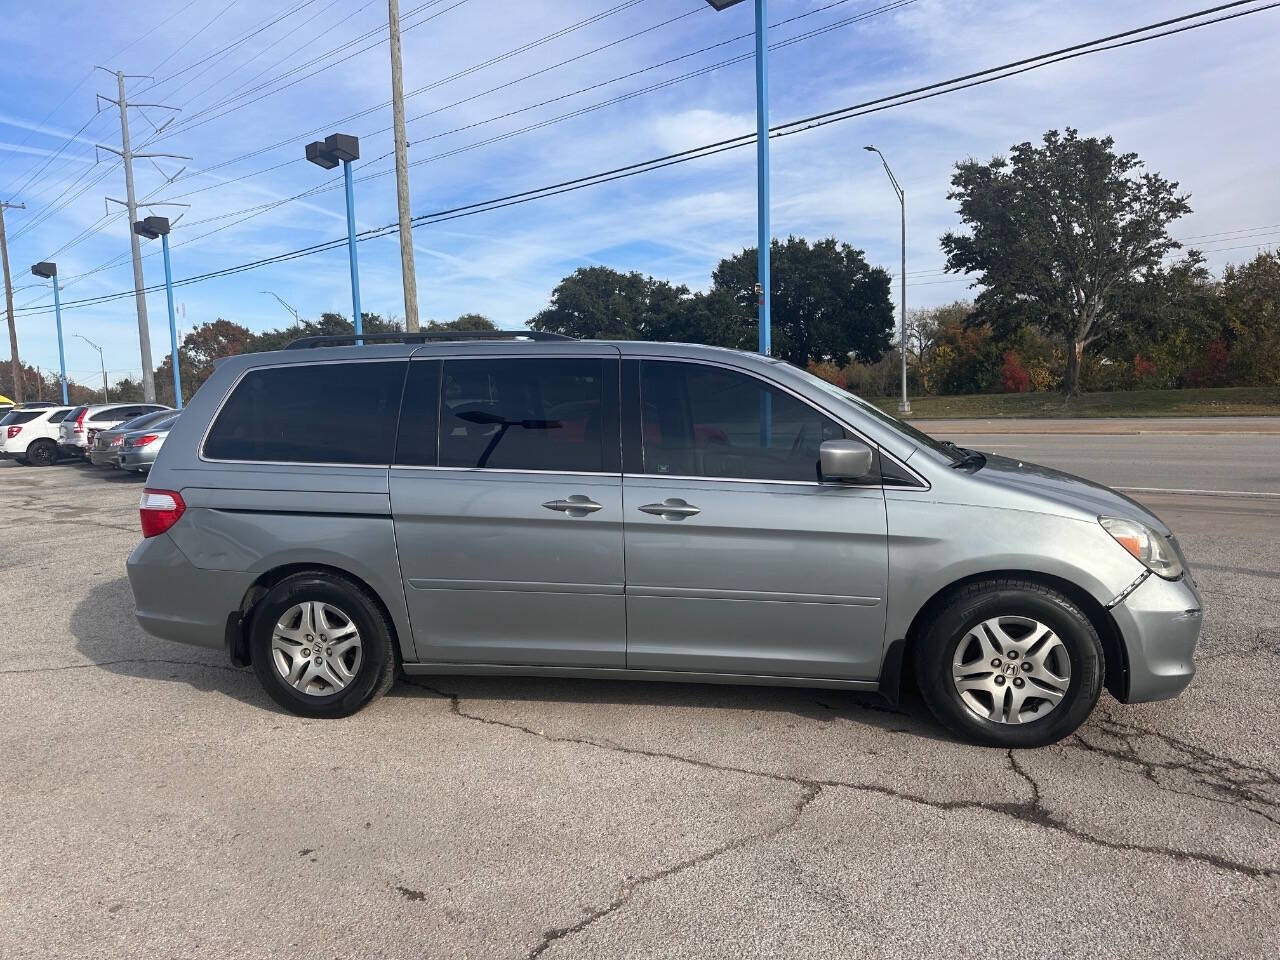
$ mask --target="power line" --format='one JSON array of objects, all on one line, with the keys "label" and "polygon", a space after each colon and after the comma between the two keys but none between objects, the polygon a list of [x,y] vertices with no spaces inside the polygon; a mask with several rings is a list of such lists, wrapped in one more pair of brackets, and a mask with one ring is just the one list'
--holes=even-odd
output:
[{"label": "power line", "polygon": [[[550,126],[708,73],[727,65],[750,60],[754,53],[748,52],[616,97],[490,138],[413,161],[410,166],[421,165]],[[747,33],[596,83],[532,104],[415,140],[418,144],[501,120],[623,80],[752,36]],[[583,57],[610,47],[661,26],[667,25],[699,11],[695,9],[551,66],[411,118],[411,122],[448,110]],[[895,0],[889,3],[771,45],[770,50],[779,49],[850,24],[899,9],[917,0]],[[255,177],[302,161],[301,156],[241,176],[190,190],[175,196],[182,199]],[[830,3],[771,25],[776,28],[842,4],[849,0],[835,0]],[[297,196],[310,196],[328,189],[336,189],[336,182],[310,189]],[[392,154],[388,152],[365,162],[364,168],[389,158]],[[389,173],[389,171],[362,175],[357,182],[364,182]],[[368,138],[389,131],[390,127],[360,135]],[[419,89],[425,90],[445,82],[451,77]],[[327,129],[327,125],[308,132]]]},{"label": "power line", "polygon": [[[1160,29],[1247,4],[1253,0],[1240,0],[1041,54],[892,95],[784,123],[771,128],[770,137],[787,136],[808,131],[830,123],[978,86],[972,81],[991,82],[1095,52],[1103,52],[1280,7],[1280,0],[1228,15],[1192,23],[1175,30]],[[414,226],[429,225],[579,190],[657,170],[755,144],[754,132],[554,184],[414,217]],[[346,238],[340,238],[175,281],[175,286],[201,282],[307,256],[345,245]],[[105,302],[129,296],[131,290],[63,303],[63,309]],[[364,231],[356,237],[361,241],[386,236],[398,226],[394,223]],[[18,309],[24,316],[49,310]],[[152,285],[147,292],[162,289],[162,285]],[[1112,42],[1124,38],[1133,38],[1124,43]]]}]

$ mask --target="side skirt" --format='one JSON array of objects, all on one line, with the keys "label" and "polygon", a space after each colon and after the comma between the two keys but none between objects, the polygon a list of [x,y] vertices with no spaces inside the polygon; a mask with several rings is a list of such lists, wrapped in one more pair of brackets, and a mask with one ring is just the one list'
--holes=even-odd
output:
[{"label": "side skirt", "polygon": [[880,688],[877,681],[759,675],[704,673],[676,671],[639,670],[613,668],[557,667],[525,665],[440,663],[403,663],[404,674],[412,676],[449,675],[476,676],[515,676],[701,683],[833,688],[875,693]]}]

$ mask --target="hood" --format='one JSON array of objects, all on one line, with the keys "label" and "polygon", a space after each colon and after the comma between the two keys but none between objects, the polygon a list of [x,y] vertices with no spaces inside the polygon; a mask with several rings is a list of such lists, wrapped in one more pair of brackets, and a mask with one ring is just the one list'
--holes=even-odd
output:
[{"label": "hood", "polygon": [[987,464],[974,474],[974,478],[990,484],[1010,489],[1096,516],[1108,516],[1138,520],[1167,536],[1171,533],[1168,527],[1146,507],[1131,498],[1104,485],[1055,469],[994,454],[986,454]]}]

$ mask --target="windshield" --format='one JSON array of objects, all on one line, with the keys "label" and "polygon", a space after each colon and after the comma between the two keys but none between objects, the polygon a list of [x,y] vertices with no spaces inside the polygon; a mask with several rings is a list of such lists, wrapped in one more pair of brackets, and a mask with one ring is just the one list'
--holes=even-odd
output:
[{"label": "windshield", "polygon": [[954,461],[962,460],[965,455],[959,448],[944,443],[917,428],[886,413],[867,401],[805,370],[792,368],[809,383],[835,399],[851,406],[920,445],[936,451]]}]

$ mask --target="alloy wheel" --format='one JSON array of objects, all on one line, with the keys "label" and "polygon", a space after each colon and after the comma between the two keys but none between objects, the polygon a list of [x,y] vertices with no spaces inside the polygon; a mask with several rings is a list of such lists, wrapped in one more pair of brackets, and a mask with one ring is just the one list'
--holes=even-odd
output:
[{"label": "alloy wheel", "polygon": [[279,675],[296,690],[312,696],[327,696],[342,691],[353,681],[361,666],[363,652],[359,630],[349,616],[336,606],[320,601],[306,601],[289,607],[279,619],[272,632],[271,646],[272,658]]},{"label": "alloy wheel", "polygon": [[1068,691],[1071,681],[1071,665],[1066,646],[1050,627],[1033,619],[1020,616],[996,616],[970,627],[957,645],[952,665],[953,682],[960,699],[970,711],[981,719],[1004,724],[1019,724],[1042,718],[1058,707]]}]

